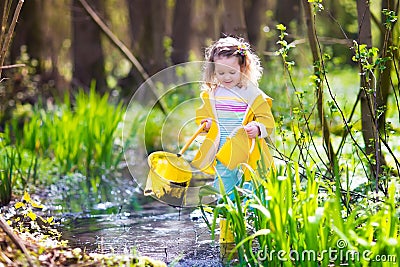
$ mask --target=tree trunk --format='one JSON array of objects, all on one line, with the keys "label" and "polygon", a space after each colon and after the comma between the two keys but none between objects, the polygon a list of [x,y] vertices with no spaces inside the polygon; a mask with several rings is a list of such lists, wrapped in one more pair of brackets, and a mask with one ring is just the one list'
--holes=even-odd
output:
[{"label": "tree trunk", "polygon": [[3,69],[5,65],[7,54],[10,48],[12,36],[14,35],[16,25],[24,2],[23,0],[19,0],[15,10],[11,8],[8,1],[4,1],[1,6],[2,13],[1,18],[0,46],[0,78],[3,83],[3,87],[0,93],[0,132],[4,132],[4,123],[12,117],[12,110],[15,102],[11,100],[16,96],[15,91],[15,87],[12,81],[7,80],[3,81]]},{"label": "tree trunk", "polygon": [[196,11],[192,15],[192,42],[191,47],[196,54],[197,58],[203,59],[204,55],[204,47],[210,46],[211,41],[215,41],[220,35],[220,31],[221,23],[220,24],[221,5],[218,0],[194,0],[195,2],[194,7]]},{"label": "tree trunk", "polygon": [[[131,35],[131,46],[133,53],[142,65],[144,69],[150,76],[154,73],[149,72],[152,68],[150,60],[145,60],[151,53],[151,38],[148,36],[151,32],[151,15],[150,10],[147,6],[150,4],[144,0],[126,0],[129,13],[129,28]],[[132,88],[138,88],[144,80],[136,68],[132,67],[128,75],[117,82],[121,90],[121,94],[124,99],[129,101],[136,90],[132,90]]]},{"label": "tree trunk", "polygon": [[[31,95],[32,100],[37,101],[37,97],[46,98],[50,96],[63,97],[63,89],[69,87],[64,77],[61,76],[58,69],[59,52],[65,39],[70,39],[68,27],[69,20],[65,18],[70,16],[64,13],[53,17],[54,10],[60,10],[60,8],[65,8],[65,4],[60,1],[44,0],[37,0],[35,1],[26,1],[21,13],[18,22],[18,33],[14,35],[12,45],[10,48],[10,62],[14,62],[21,57],[21,52],[29,54],[29,62],[25,62],[34,70],[29,73],[30,76],[35,75],[37,84],[36,90],[38,91],[33,98]],[[20,75],[15,73],[20,70],[8,70],[6,74],[10,77]],[[12,9],[14,9],[14,5],[19,1],[12,1]],[[14,88],[18,88],[19,84],[15,84]],[[25,47],[24,51],[20,50]]]},{"label": "tree trunk", "polygon": [[[376,93],[376,88],[370,83],[375,83],[374,77],[370,78],[373,74],[364,72],[361,76],[360,83],[361,93],[360,100],[361,104],[362,130],[366,153],[369,156],[373,156],[374,162],[371,163],[371,171],[373,172],[376,179],[376,191],[378,191],[379,181],[379,176],[382,172],[381,165],[382,156],[379,138],[378,125],[376,115],[376,95],[369,92],[373,91]],[[371,19],[370,21],[371,16],[370,11],[369,2],[365,0],[357,0],[358,25],[359,27],[359,37],[358,44],[365,44],[368,48],[372,48]],[[360,66],[361,72],[363,72],[361,64]]]},{"label": "tree trunk", "polygon": [[183,63],[188,61],[192,32],[191,28],[192,12],[192,0],[176,0],[173,20],[172,39],[172,49],[173,49],[171,57],[172,63],[175,64]]},{"label": "tree trunk", "polygon": [[[146,0],[126,0],[128,8],[129,14],[129,21],[130,23],[129,28],[130,30],[132,43],[131,46],[134,53],[140,59],[138,52],[139,52],[141,46],[142,36],[147,28],[149,28],[148,23],[149,25],[147,18],[149,18],[150,13],[148,8],[146,8]],[[147,47],[143,47],[143,49],[145,48]],[[146,66],[145,67],[146,70]]]},{"label": "tree trunk", "polygon": [[[275,15],[276,19],[277,22],[282,24],[286,26],[288,33],[291,34],[297,29],[293,28],[294,25],[300,25],[301,19],[300,4],[298,0],[278,0],[277,2]],[[290,42],[294,38],[289,36],[288,41]],[[296,23],[297,24],[292,24],[292,22]]]},{"label": "tree trunk", "polygon": [[260,0],[251,0],[249,1],[245,1],[245,19],[247,27],[248,37],[250,43],[255,46],[259,46],[258,45],[260,39],[261,29],[261,25],[265,23],[265,12],[267,4],[266,1]]},{"label": "tree trunk", "polygon": [[217,0],[200,0],[204,5],[204,10],[205,8],[203,19],[204,30],[204,34],[205,40],[204,38],[203,43],[208,38],[214,41],[215,40],[220,36],[221,29],[220,16],[222,10],[221,9],[221,5],[219,1]]},{"label": "tree trunk", "polygon": [[241,37],[248,40],[247,29],[245,20],[245,16],[243,0],[223,0],[224,12],[222,18],[222,28],[223,34],[228,35],[232,35]]},{"label": "tree trunk", "polygon": [[[155,0],[151,1],[141,0],[127,0],[126,2],[128,7],[130,24],[129,27],[131,35],[132,44],[131,45],[133,53],[150,77],[167,66],[164,44],[164,39],[166,35],[166,1],[162,0]],[[137,70],[136,68],[132,68],[129,74],[118,82],[121,89],[123,98],[129,100],[132,95],[135,91],[144,81],[141,74]],[[146,99],[152,99],[154,95],[150,92],[145,93],[149,95],[142,96]]]},{"label": "tree trunk", "polygon": [[142,0],[135,0],[133,1],[127,0],[127,4],[129,9],[130,28],[132,39],[132,47],[134,52],[146,71],[151,76],[167,66],[166,62],[164,45],[163,43],[166,31],[166,0],[154,0],[150,1]]},{"label": "tree trunk", "polygon": [[[378,79],[377,94],[377,103],[378,109],[383,110],[383,113],[379,116],[378,120],[379,130],[382,135],[386,135],[385,131],[387,102],[391,85],[390,79],[392,67],[393,66],[392,61],[386,61],[385,64],[385,69],[379,73]],[[380,41],[381,43],[380,47],[383,53],[382,58],[387,57],[389,47],[393,46],[393,34],[394,26],[390,29],[385,28],[385,32],[382,32]],[[382,6],[381,10],[387,9],[388,10],[395,10],[394,0],[382,0]],[[386,17],[382,12],[381,18],[382,24],[385,22]]]},{"label": "tree trunk", "polygon": [[[107,89],[104,66],[105,61],[101,41],[101,32],[99,28],[90,18],[79,2],[79,0],[72,0],[71,4],[72,13],[71,11],[72,33],[73,39],[72,43],[73,77],[72,84],[76,90],[76,88],[82,88],[87,91],[90,87],[92,81],[96,81],[96,88],[98,92],[105,93]],[[87,2],[100,14],[104,12],[103,1],[91,0]]]},{"label": "tree trunk", "polygon": [[[37,60],[37,64],[35,70],[36,74],[41,74],[43,70],[43,66],[42,62],[43,60],[44,32],[42,18],[42,13],[45,7],[43,1],[25,1],[24,6],[21,11],[19,20],[18,21],[18,33],[13,39],[13,43],[10,49],[10,58],[11,62],[15,62],[19,58],[21,54],[21,47],[26,45],[26,51],[31,59]],[[15,7],[18,1],[13,1],[11,11],[15,10]]]},{"label": "tree trunk", "polygon": [[166,18],[166,0],[151,0],[151,6],[152,14],[155,14],[151,17],[152,21],[153,29],[152,27],[153,55],[153,67],[151,71],[155,73],[163,69],[167,66],[165,54],[164,44],[164,40],[166,33],[166,24],[165,26]]},{"label": "tree trunk", "polygon": [[318,116],[322,128],[323,138],[326,153],[330,162],[330,166],[332,173],[333,173],[337,164],[337,159],[336,154],[333,149],[330,136],[330,131],[328,123],[326,120],[325,115],[323,104],[323,80],[324,80],[322,68],[322,61],[318,45],[317,40],[314,17],[312,13],[312,3],[309,3],[308,0],[301,0],[304,8],[305,20],[307,28],[309,42],[313,58],[314,71],[314,75],[318,76],[318,79],[316,79],[316,87]]}]

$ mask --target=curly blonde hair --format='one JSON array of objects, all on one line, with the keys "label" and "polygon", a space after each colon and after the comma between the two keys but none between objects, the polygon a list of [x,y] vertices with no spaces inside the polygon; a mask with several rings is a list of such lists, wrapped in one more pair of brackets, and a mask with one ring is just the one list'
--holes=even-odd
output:
[{"label": "curly blonde hair", "polygon": [[214,61],[216,57],[230,57],[232,56],[237,57],[242,75],[242,80],[241,82],[243,86],[247,86],[251,83],[258,87],[258,82],[262,75],[263,71],[259,57],[250,49],[250,45],[241,38],[231,37],[223,37],[216,41],[205,50],[205,58],[206,62],[204,66],[203,78],[205,90],[211,90],[215,88],[217,83],[215,75],[215,66]]}]

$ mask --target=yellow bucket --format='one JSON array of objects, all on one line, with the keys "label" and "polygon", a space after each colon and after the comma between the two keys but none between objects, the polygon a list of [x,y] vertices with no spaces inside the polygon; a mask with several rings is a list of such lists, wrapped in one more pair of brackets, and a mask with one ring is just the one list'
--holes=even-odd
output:
[{"label": "yellow bucket", "polygon": [[191,165],[178,155],[172,153],[159,151],[161,152],[153,152],[148,158],[148,162],[150,169],[148,176],[144,193],[146,195],[152,195],[165,202],[174,206],[181,206],[185,201],[185,196],[186,190],[189,185],[192,176]]},{"label": "yellow bucket", "polygon": [[206,124],[202,124],[201,126],[180,151],[178,154],[175,154],[167,152],[159,151],[151,153],[148,158],[148,164],[150,168],[144,193],[146,195],[152,195],[165,202],[173,206],[183,206],[185,203],[186,192],[192,177],[192,168],[190,165],[181,155],[186,151],[190,144],[195,138],[204,128]]},{"label": "yellow bucket", "polygon": [[154,172],[160,176],[168,178],[169,181],[176,183],[186,183],[191,179],[192,175],[191,168],[190,164],[181,157],[173,153],[165,152],[159,151],[161,152],[153,152],[148,158],[148,163],[152,170]]}]

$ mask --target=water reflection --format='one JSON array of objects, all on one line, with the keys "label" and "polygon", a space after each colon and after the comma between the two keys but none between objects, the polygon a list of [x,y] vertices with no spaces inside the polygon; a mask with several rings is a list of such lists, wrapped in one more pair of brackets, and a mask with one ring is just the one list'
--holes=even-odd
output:
[{"label": "water reflection", "polygon": [[184,257],[189,254],[204,259],[209,258],[215,258],[218,254],[217,248],[211,243],[209,230],[203,223],[191,221],[189,214],[192,210],[186,209],[180,211],[176,209],[157,202],[145,205],[143,209],[127,216],[119,214],[115,215],[106,215],[87,218],[75,218],[66,224],[64,230],[64,238],[70,241],[71,246],[78,246],[84,248],[89,252],[106,253],[129,253],[136,250],[140,255],[145,255],[168,262]]},{"label": "water reflection", "polygon": [[219,266],[219,248],[210,241],[210,231],[201,220],[191,221],[190,214],[195,208],[178,209],[159,202],[151,198],[145,198],[142,192],[135,189],[135,185],[123,179],[103,179],[96,184],[92,182],[88,183],[85,177],[78,176],[68,177],[59,184],[54,185],[51,191],[55,215],[62,219],[61,231],[64,239],[69,241],[70,246],[84,248],[87,252],[106,253],[131,253],[135,251],[140,255],[147,256],[170,263],[174,262],[173,266]]}]

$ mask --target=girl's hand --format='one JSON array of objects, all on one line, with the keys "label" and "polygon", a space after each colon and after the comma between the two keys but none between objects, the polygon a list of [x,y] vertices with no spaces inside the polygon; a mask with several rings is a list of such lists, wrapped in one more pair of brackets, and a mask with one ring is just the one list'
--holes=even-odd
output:
[{"label": "girl's hand", "polygon": [[204,130],[207,131],[209,130],[211,126],[212,120],[208,118],[209,119],[205,119],[201,121],[201,125],[202,124],[205,122],[206,122],[206,126],[205,126]]},{"label": "girl's hand", "polygon": [[256,125],[247,125],[245,126],[244,127],[245,131],[246,129],[247,134],[250,139],[255,138],[260,135],[260,130],[258,126]]}]

